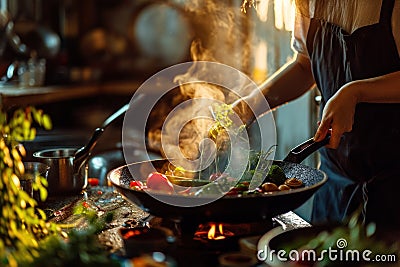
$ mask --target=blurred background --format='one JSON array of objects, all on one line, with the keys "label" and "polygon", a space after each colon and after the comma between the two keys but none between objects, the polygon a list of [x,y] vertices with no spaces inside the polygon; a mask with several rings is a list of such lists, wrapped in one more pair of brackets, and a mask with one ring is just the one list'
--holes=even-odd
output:
[{"label": "blurred background", "polygon": [[[100,125],[104,119],[130,100],[133,94],[143,81],[160,70],[178,63],[195,60],[207,60],[221,62],[241,70],[257,83],[261,82],[292,58],[294,53],[291,47],[291,35],[294,7],[291,0],[259,0],[256,7],[249,6],[243,11],[242,0],[60,0],[0,0],[0,90],[2,107],[7,109],[23,104],[32,104],[45,110],[52,118],[54,126],[51,132],[39,132],[38,138],[28,145],[28,152],[54,146],[81,146],[87,141],[94,129]],[[314,90],[299,99],[274,111],[278,135],[277,159],[282,159],[290,149],[312,136],[316,128],[318,109],[317,95]],[[97,151],[120,148],[122,119],[110,127],[98,143]],[[315,167],[319,159],[314,155],[303,163]]]}]

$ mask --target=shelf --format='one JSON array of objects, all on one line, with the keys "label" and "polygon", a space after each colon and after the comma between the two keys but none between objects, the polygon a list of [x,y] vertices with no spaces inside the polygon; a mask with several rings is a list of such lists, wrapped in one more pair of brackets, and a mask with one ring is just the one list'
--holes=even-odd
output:
[{"label": "shelf", "polygon": [[121,82],[111,82],[91,84],[83,84],[59,86],[29,87],[6,86],[0,87],[0,106],[7,108],[13,106],[36,105],[84,97],[96,96],[102,94],[125,95],[132,95],[141,84],[139,81],[123,81]]}]

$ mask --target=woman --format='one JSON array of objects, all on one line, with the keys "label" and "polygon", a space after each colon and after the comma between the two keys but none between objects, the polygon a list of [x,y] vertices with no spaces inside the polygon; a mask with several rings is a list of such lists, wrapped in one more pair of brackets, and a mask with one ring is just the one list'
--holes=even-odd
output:
[{"label": "woman", "polygon": [[[329,144],[321,150],[321,169],[327,173],[329,178],[328,183],[315,194],[312,218],[313,223],[329,221],[341,221],[361,205],[364,219],[381,224],[389,224],[398,228],[400,224],[400,152],[400,0],[297,0],[297,10],[296,14],[293,46],[298,53],[295,59],[284,67],[262,85],[261,89],[272,108],[296,98],[306,92],[316,83],[322,95],[321,120],[314,138],[317,142],[323,139],[330,130],[331,136]],[[258,100],[250,95],[244,99],[250,103],[256,104]]]}]

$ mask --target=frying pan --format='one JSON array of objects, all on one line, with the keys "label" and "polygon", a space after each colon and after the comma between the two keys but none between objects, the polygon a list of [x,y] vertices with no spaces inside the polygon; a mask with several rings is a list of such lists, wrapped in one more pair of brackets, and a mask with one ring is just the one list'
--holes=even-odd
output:
[{"label": "frying pan", "polygon": [[[230,195],[226,195],[216,200],[203,205],[195,205],[199,202],[199,198],[195,196],[191,196],[159,194],[165,201],[160,201],[158,197],[154,197],[146,192],[129,188],[130,181],[140,180],[144,181],[147,177],[149,167],[153,167],[159,169],[165,164],[166,160],[153,160],[130,164],[119,167],[110,171],[107,176],[112,185],[125,197],[145,211],[158,217],[169,219],[182,224],[193,225],[206,222],[216,222],[237,223],[271,219],[274,216],[285,213],[297,208],[310,198],[314,192],[318,190],[327,180],[326,174],[319,170],[299,163],[309,155],[329,142],[329,135],[323,141],[315,142],[311,139],[299,145],[291,150],[286,158],[282,161],[274,160],[273,163],[279,165],[283,170],[287,177],[295,177],[301,180],[305,186],[294,190],[274,192],[270,194]],[[167,200],[170,198],[182,198],[187,203],[191,203],[191,207],[175,206],[164,202],[175,203]],[[141,177],[133,177],[130,170],[137,175],[139,172]]]}]

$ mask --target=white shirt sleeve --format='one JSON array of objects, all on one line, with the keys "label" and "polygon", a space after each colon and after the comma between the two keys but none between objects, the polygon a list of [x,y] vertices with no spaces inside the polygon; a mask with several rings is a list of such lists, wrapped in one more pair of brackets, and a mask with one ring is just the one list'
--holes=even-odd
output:
[{"label": "white shirt sleeve", "polygon": [[308,56],[306,41],[308,30],[310,22],[310,18],[306,17],[298,12],[297,11],[295,15],[294,28],[292,34],[292,48],[297,52],[305,55]]}]

